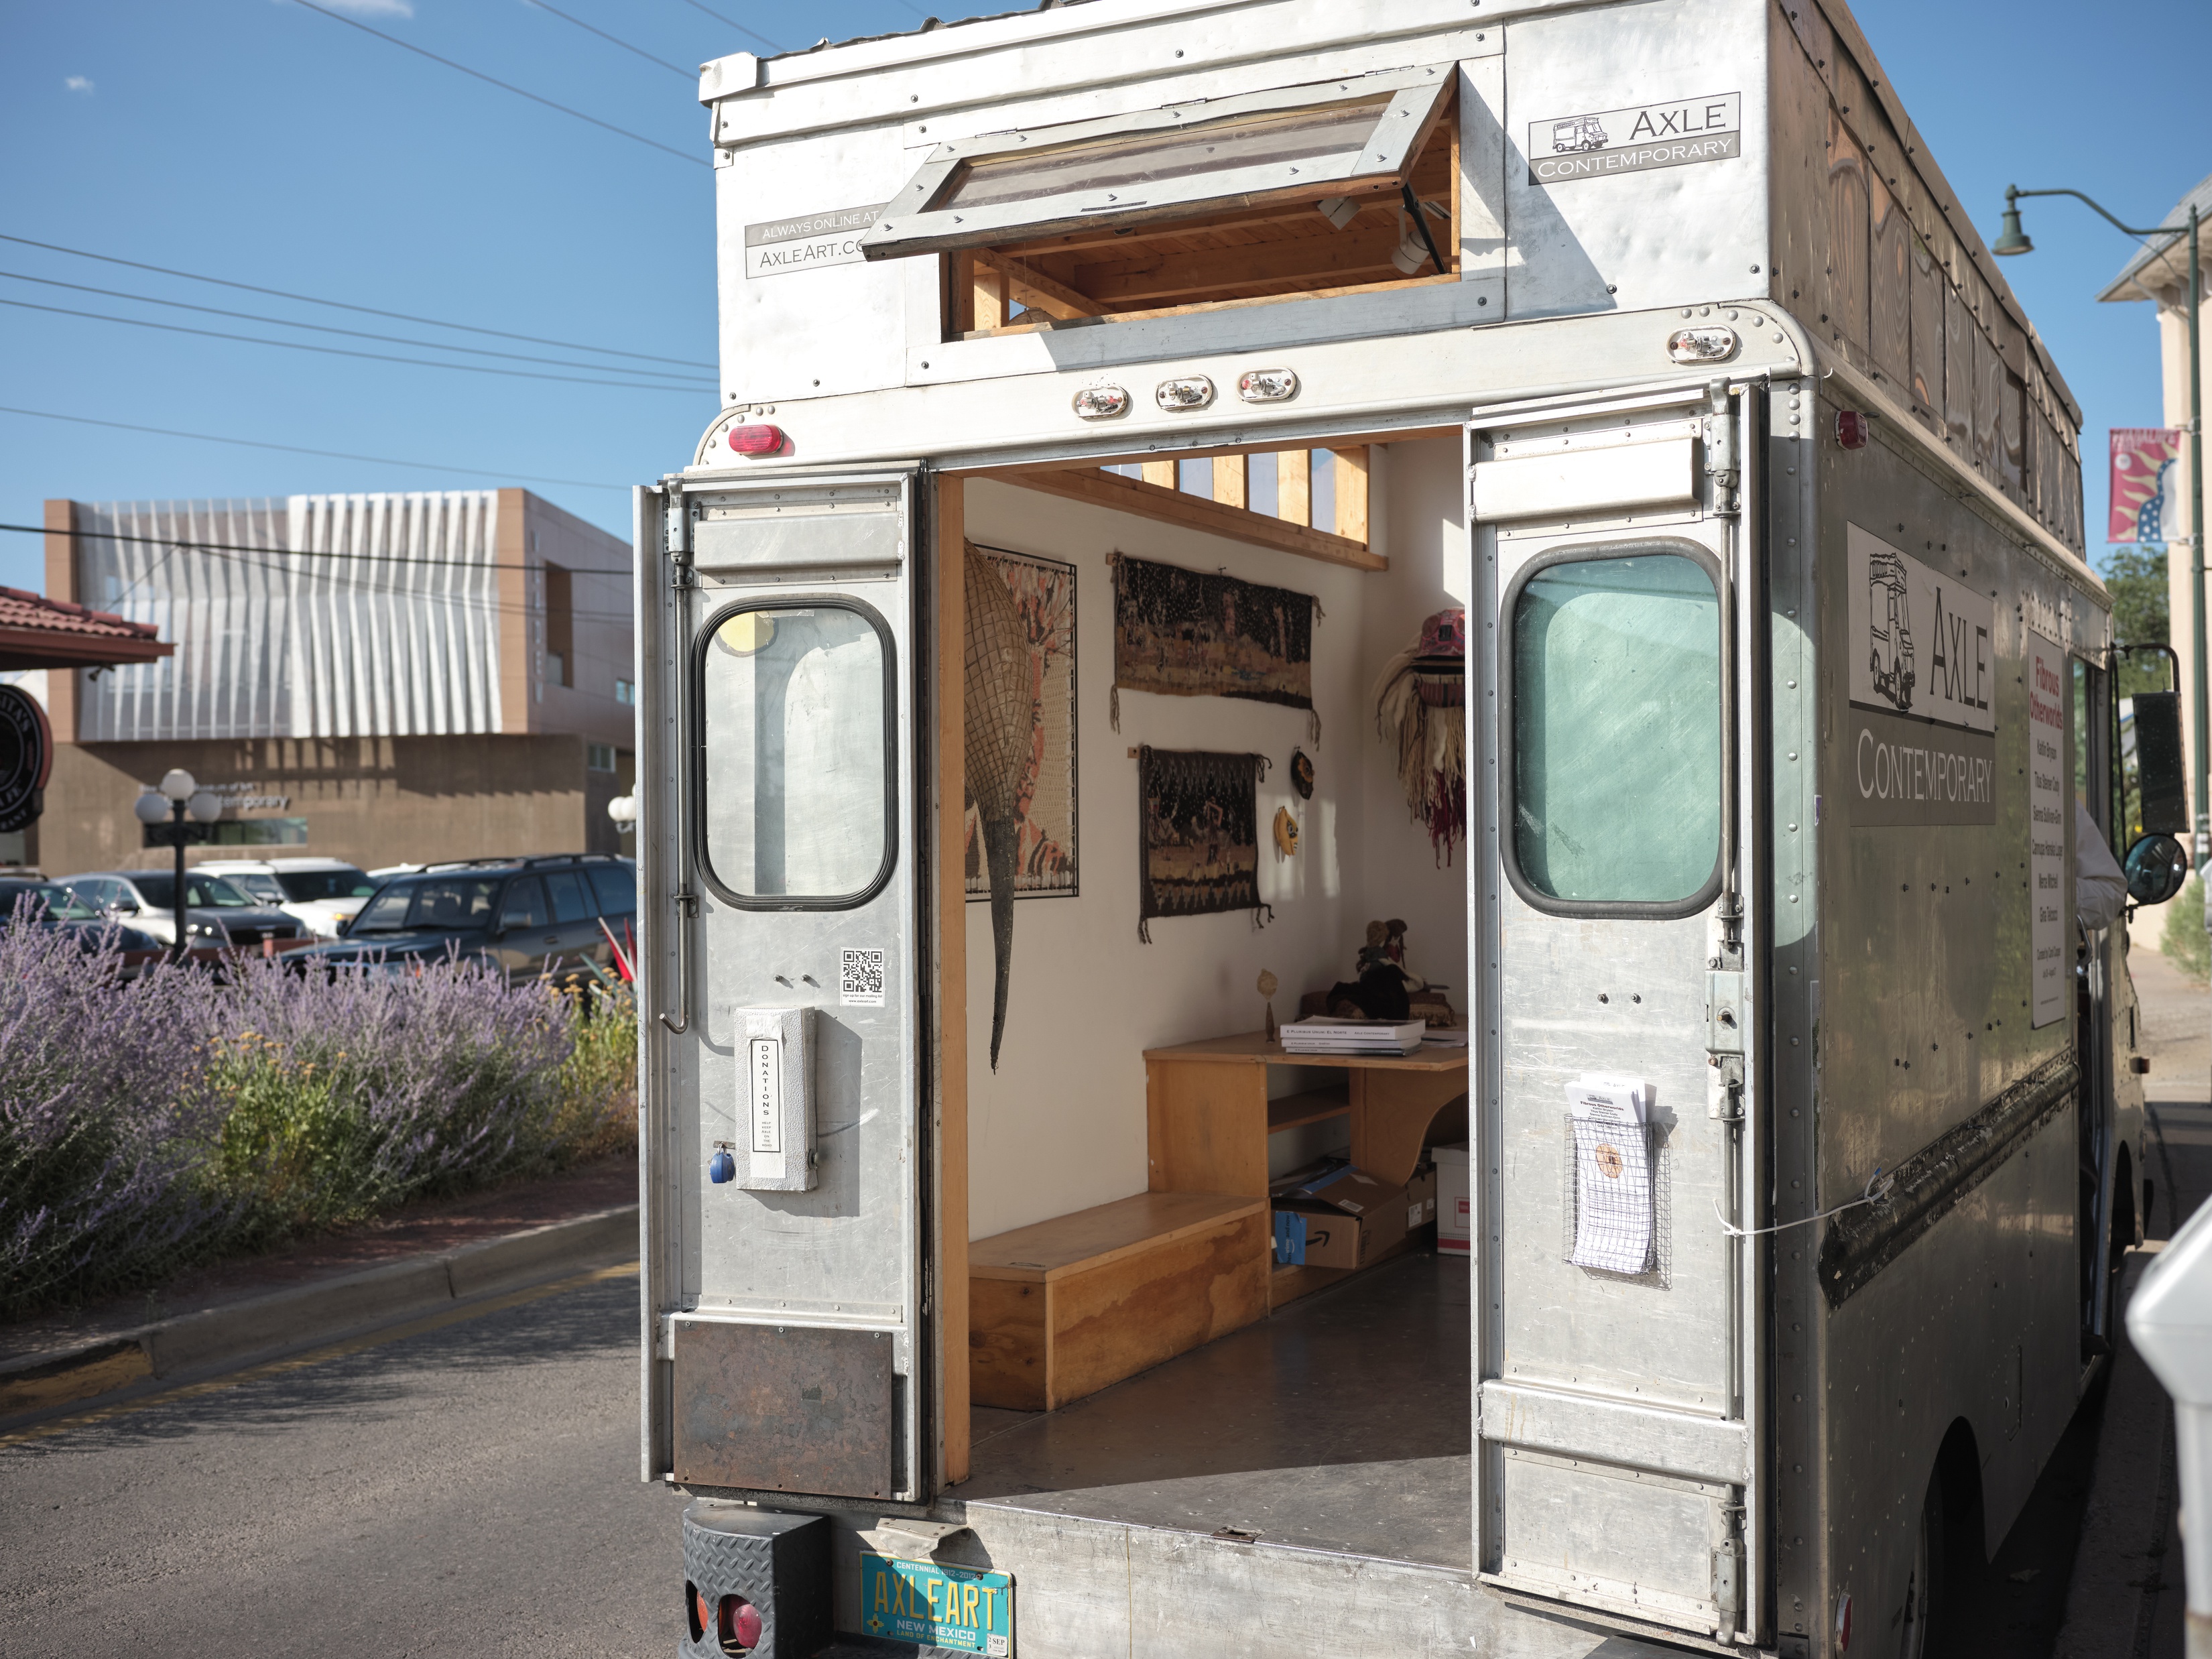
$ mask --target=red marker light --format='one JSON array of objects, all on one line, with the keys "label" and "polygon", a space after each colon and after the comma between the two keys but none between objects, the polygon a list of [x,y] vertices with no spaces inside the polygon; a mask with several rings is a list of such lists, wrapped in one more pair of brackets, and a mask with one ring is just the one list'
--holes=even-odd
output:
[{"label": "red marker light", "polygon": [[1850,452],[1864,448],[1869,440],[1873,416],[1867,413],[1853,410],[1842,410],[1838,413],[1836,425],[1837,440],[1841,447]]},{"label": "red marker light", "polygon": [[1836,1621],[1836,1646],[1838,1652],[1848,1652],[1852,1635],[1851,1596],[1847,1591],[1838,1595]]},{"label": "red marker light", "polygon": [[749,1651],[759,1644],[762,1633],[763,1620],[757,1608],[740,1596],[729,1595],[721,1600],[720,1634],[726,1644],[732,1643],[739,1651]]},{"label": "red marker light", "polygon": [[788,446],[787,435],[779,428],[773,425],[738,425],[730,429],[727,439],[729,447],[737,454],[754,456],[775,455],[783,453]]}]

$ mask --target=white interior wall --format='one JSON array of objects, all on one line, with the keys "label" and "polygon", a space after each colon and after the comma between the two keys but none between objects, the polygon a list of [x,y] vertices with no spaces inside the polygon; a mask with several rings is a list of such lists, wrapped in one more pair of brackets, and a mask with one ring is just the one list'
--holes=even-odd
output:
[{"label": "white interior wall", "polygon": [[[1370,917],[1405,916],[1419,971],[1459,987],[1464,983],[1464,862],[1437,871],[1424,832],[1406,821],[1391,761],[1374,727],[1372,686],[1383,661],[1414,636],[1421,619],[1467,590],[1456,441],[1436,441],[1376,450],[1370,532],[1393,560],[1389,573],[1371,575],[988,481],[971,482],[965,500],[969,540],[1077,564],[1080,897],[1017,901],[1009,1007],[999,1071],[988,1064],[994,963],[988,904],[969,904],[970,1235],[978,1238],[1138,1193],[1147,1185],[1145,1048],[1259,1029],[1263,1013],[1255,982],[1264,968],[1278,975],[1277,1017],[1294,1018],[1299,994],[1349,977]],[[1112,551],[1315,593],[1325,614],[1314,629],[1314,687],[1322,742],[1309,743],[1305,711],[1234,699],[1121,693],[1121,731],[1109,724],[1112,653]],[[1136,745],[1264,753],[1273,764],[1259,789],[1260,890],[1274,918],[1261,930],[1246,913],[1154,920],[1151,945],[1139,941]],[[1269,830],[1279,805],[1290,805],[1303,833],[1297,858],[1279,862]],[[1290,754],[1303,746],[1316,763],[1315,799],[1299,802],[1288,781]],[[1296,1073],[1283,1072],[1274,1093],[1298,1085]]]}]

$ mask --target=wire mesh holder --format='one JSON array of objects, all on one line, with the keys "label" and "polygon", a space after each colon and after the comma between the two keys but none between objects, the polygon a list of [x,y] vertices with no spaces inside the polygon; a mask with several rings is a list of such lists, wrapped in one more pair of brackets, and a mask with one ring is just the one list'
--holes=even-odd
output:
[{"label": "wire mesh holder", "polygon": [[[1655,1121],[1629,1127],[1563,1115],[1565,1154],[1561,1161],[1562,1260],[1590,1278],[1666,1291],[1672,1284],[1672,1162],[1668,1125]],[[1626,1271],[1577,1260],[1584,1244],[1604,1255],[1634,1251],[1638,1204],[1633,1189],[1640,1163],[1648,1206],[1647,1233],[1640,1270]],[[1586,1155],[1597,1198],[1585,1233],[1582,1176]]]}]

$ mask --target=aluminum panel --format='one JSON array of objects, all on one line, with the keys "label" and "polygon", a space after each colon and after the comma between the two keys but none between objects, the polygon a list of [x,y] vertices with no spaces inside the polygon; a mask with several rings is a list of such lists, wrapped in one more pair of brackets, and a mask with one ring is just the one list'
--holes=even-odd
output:
[{"label": "aluminum panel", "polygon": [[1492,1380],[1480,1389],[1480,1431],[1486,1440],[1571,1457],[1725,1485],[1741,1486],[1752,1475],[1749,1437],[1744,1422],[1651,1409],[1629,1401],[1512,1385]]},{"label": "aluminum panel", "polygon": [[1473,503],[1477,518],[1492,522],[1539,517],[1559,518],[1603,511],[1608,515],[1625,507],[1688,504],[1698,492],[1696,441],[1686,438],[1561,452],[1478,463],[1474,469]]}]

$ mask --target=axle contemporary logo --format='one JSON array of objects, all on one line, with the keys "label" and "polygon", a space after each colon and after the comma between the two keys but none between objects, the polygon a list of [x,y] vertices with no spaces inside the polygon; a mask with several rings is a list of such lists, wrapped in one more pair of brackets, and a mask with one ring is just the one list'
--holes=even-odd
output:
[{"label": "axle contemporary logo", "polygon": [[1527,148],[1531,185],[1549,185],[1587,178],[1732,158],[1741,154],[1741,97],[1735,92],[1619,109],[1552,116],[1529,123]]},{"label": "axle contemporary logo", "polygon": [[860,240],[886,204],[877,204],[748,225],[744,228],[744,259],[748,279],[861,262]]},{"label": "axle contemporary logo", "polygon": [[1985,733],[1995,730],[1994,605],[1988,596],[1923,564],[1855,524],[1848,531],[1851,702]]}]

